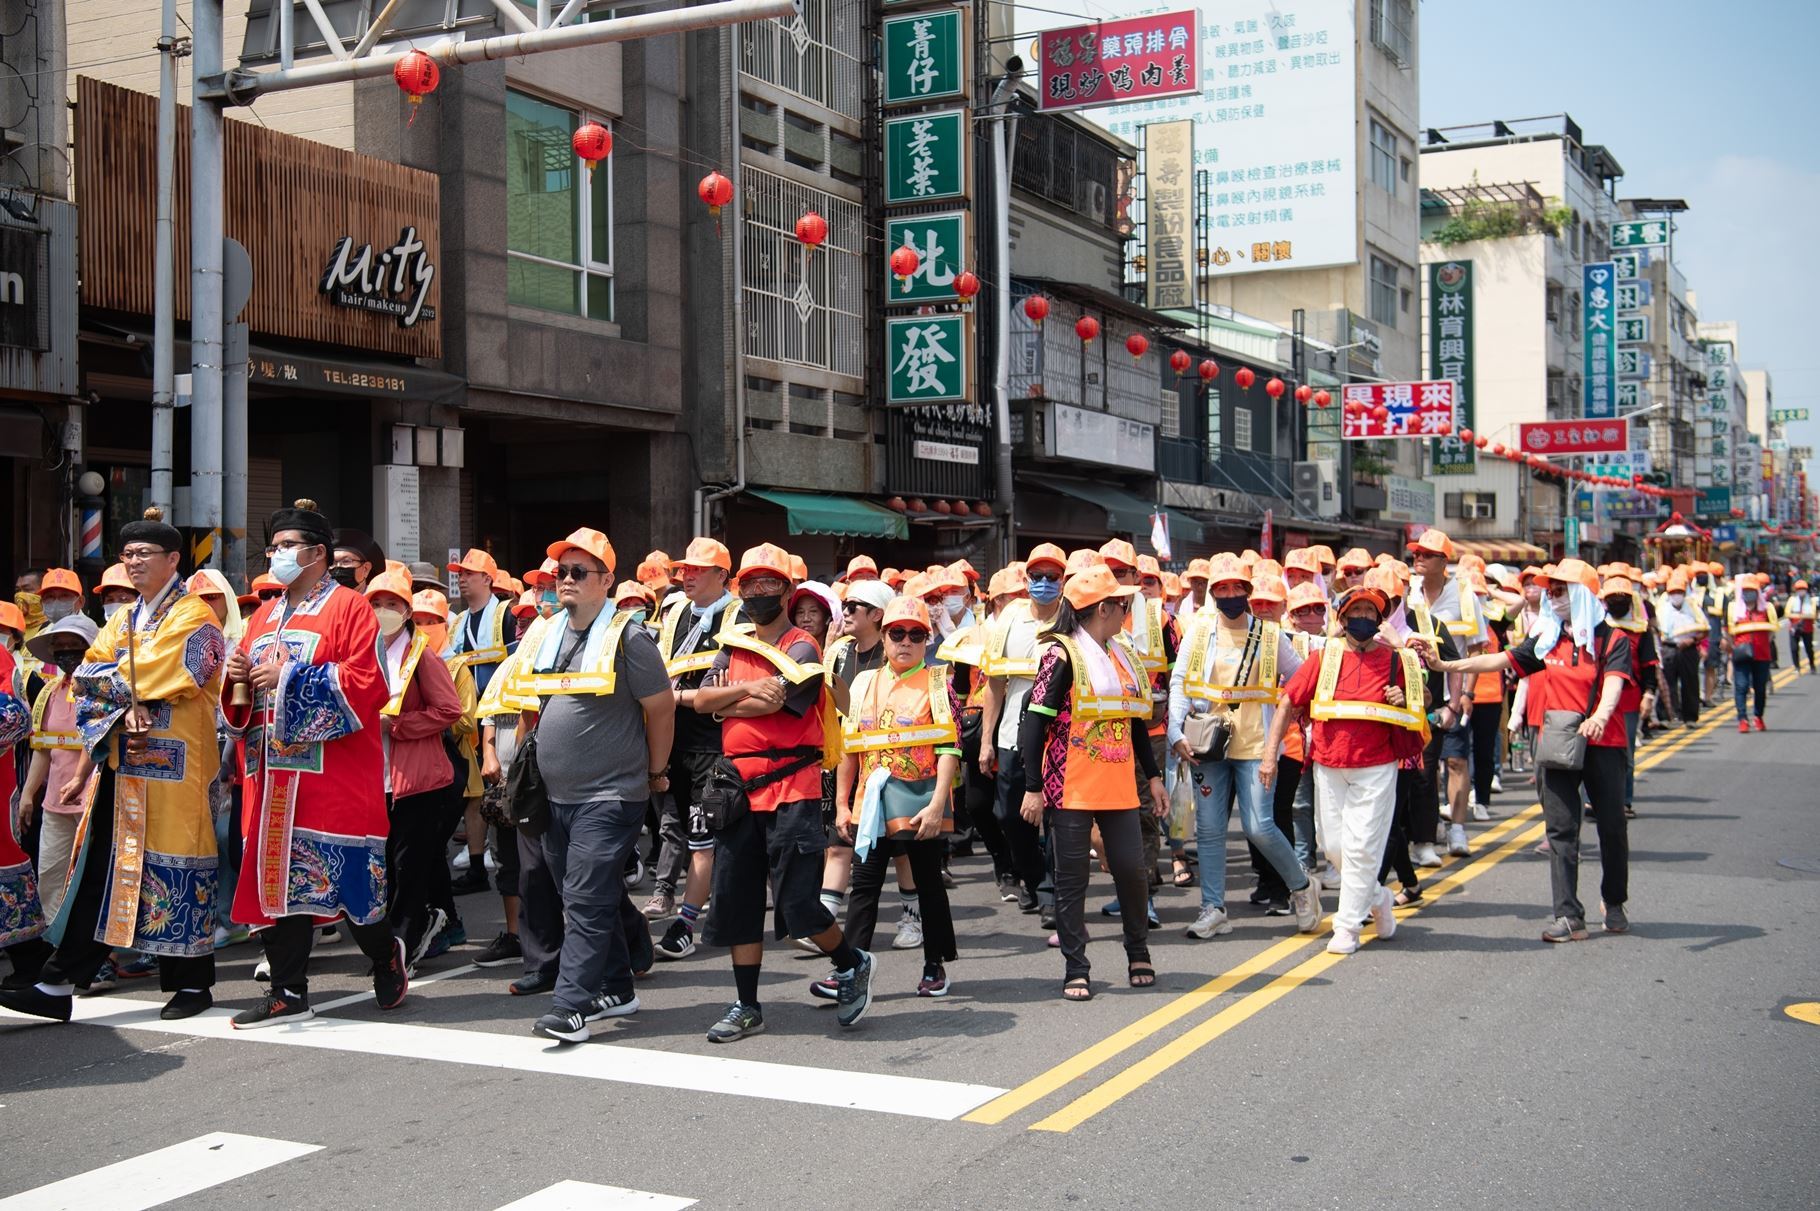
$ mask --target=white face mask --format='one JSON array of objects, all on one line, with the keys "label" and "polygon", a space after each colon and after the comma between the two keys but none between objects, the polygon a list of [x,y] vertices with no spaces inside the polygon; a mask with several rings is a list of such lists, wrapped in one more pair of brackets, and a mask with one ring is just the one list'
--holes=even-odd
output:
[{"label": "white face mask", "polygon": [[943,597],[943,605],[950,615],[957,617],[964,611],[967,599],[963,594],[948,594]]},{"label": "white face mask", "polygon": [[61,597],[57,599],[46,599],[42,601],[41,608],[45,618],[50,621],[59,621],[70,616],[75,612],[76,602],[72,599]]},{"label": "white face mask", "polygon": [[407,620],[406,615],[401,611],[388,607],[375,608],[375,613],[381,633],[388,639],[392,638],[402,630]]},{"label": "white face mask", "polygon": [[1549,598],[1549,604],[1559,618],[1566,619],[1571,615],[1571,597],[1567,596]]},{"label": "white face mask", "polygon": [[105,603],[102,608],[104,617],[104,620],[110,620],[122,609],[130,603],[122,602]]},{"label": "white face mask", "polygon": [[1668,599],[1671,604],[1678,608],[1684,604],[1686,596],[1683,592],[1675,592],[1668,595]]}]

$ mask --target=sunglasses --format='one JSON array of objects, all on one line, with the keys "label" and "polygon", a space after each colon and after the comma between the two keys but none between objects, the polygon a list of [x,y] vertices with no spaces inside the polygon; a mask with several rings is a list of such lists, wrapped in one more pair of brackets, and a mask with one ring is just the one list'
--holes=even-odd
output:
[{"label": "sunglasses", "polygon": [[585,580],[590,574],[598,574],[599,570],[580,565],[563,564],[558,566],[553,575],[557,581],[570,580],[579,582]]},{"label": "sunglasses", "polygon": [[1545,589],[1547,596],[1554,597],[1564,597],[1568,595],[1569,590],[1569,586],[1565,584],[1551,584]]},{"label": "sunglasses", "polygon": [[1293,611],[1292,616],[1298,618],[1324,618],[1326,611],[1324,607],[1316,606],[1308,606]]},{"label": "sunglasses", "polygon": [[929,631],[919,628],[911,628],[895,627],[887,630],[886,635],[889,640],[895,643],[927,644],[929,637]]},{"label": "sunglasses", "polygon": [[1027,574],[1027,579],[1032,582],[1042,581],[1043,582],[1054,582],[1060,580],[1060,574],[1049,572],[1038,573],[1032,572]]},{"label": "sunglasses", "polygon": [[861,610],[868,610],[876,608],[862,602],[854,601],[843,603],[842,610],[843,614],[851,614]]}]

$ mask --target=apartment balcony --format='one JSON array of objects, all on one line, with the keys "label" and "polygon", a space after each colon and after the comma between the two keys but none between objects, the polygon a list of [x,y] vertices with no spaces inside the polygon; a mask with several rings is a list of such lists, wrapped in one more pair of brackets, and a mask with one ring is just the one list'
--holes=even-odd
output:
[{"label": "apartment balcony", "polygon": [[1292,500],[1291,461],[1217,445],[1210,453],[1207,443],[1192,438],[1164,437],[1159,439],[1159,471],[1163,478],[1175,482],[1243,492],[1258,496]]}]

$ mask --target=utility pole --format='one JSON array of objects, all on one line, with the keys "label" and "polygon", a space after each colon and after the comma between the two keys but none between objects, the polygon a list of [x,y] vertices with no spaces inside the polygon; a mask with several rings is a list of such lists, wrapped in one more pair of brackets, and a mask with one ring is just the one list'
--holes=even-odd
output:
[{"label": "utility pole", "polygon": [[222,478],[224,455],[245,465],[246,449],[223,450],[223,267],[225,223],[223,138],[224,112],[222,98],[211,94],[210,84],[221,74],[224,54],[223,0],[193,0],[190,218],[191,304],[191,551],[195,567],[219,566],[219,533],[222,522]]},{"label": "utility pole", "polygon": [[1015,559],[1015,517],[1009,398],[1011,305],[1010,224],[1011,160],[1018,120],[1013,103],[1023,72],[1021,57],[1013,56],[1007,62],[1007,70],[992,94],[989,120],[997,124],[990,140],[994,184],[995,262],[997,277],[995,296],[996,352],[995,383],[996,479],[997,505],[1002,527],[1000,557],[1001,567]]},{"label": "utility pole", "polygon": [[154,239],[154,298],[152,452],[150,475],[150,503],[164,510],[167,518],[174,522],[173,463],[174,429],[174,329],[175,321],[173,224],[176,100],[176,62],[179,55],[175,0],[162,0],[161,35],[157,44],[160,55],[160,86],[157,117],[156,220]]}]

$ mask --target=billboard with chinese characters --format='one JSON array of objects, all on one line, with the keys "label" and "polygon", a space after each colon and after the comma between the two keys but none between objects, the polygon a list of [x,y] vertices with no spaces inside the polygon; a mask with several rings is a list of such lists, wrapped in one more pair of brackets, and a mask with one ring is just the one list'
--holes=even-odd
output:
[{"label": "billboard with chinese characters", "polygon": [[966,96],[968,79],[964,29],[961,9],[944,9],[886,18],[882,23],[883,101],[886,106],[918,103]]},{"label": "billboard with chinese characters", "polygon": [[[1199,88],[1196,93],[1094,109],[1088,116],[1134,144],[1142,141],[1141,126],[1181,119],[1196,122],[1195,168],[1209,173],[1211,227],[1206,273],[1218,277],[1282,268],[1298,269],[1358,263],[1356,148],[1361,117],[1357,110],[1355,0],[1230,0],[1206,11],[1199,42]],[[1105,0],[1094,8],[1120,20],[1144,12],[1143,0]]]},{"label": "billboard with chinese characters", "polygon": [[886,118],[883,124],[885,144],[885,200],[887,204],[910,204],[965,197],[968,192],[969,149],[972,143],[966,109],[954,108]]},{"label": "billboard with chinese characters", "polygon": [[1616,320],[1615,267],[1611,262],[1588,262],[1583,267],[1583,288],[1582,297],[1584,338],[1583,357],[1583,415],[1590,419],[1605,419],[1615,416],[1618,369],[1615,336]]},{"label": "billboard with chinese characters", "polygon": [[[1397,437],[1439,437],[1455,426],[1456,386],[1452,381],[1423,381],[1410,383],[1358,383],[1343,385],[1341,393],[1343,406],[1342,437],[1351,440]],[[1375,415],[1378,407],[1386,410],[1383,419]]]},{"label": "billboard with chinese characters", "polygon": [[1629,454],[1629,421],[1624,419],[1597,421],[1568,421],[1525,423],[1519,424],[1519,448],[1525,453],[1547,456],[1607,454]]},{"label": "billboard with chinese characters", "polygon": [[1148,101],[1175,96],[1190,96],[1198,92],[1198,12],[1190,10],[1151,14],[1045,31],[1039,37],[1038,107],[1048,111]]},{"label": "billboard with chinese characters", "polygon": [[890,405],[970,402],[969,364],[973,356],[971,334],[965,315],[951,315],[895,317],[886,319],[886,349],[889,372],[886,403]]},{"label": "billboard with chinese characters", "polygon": [[1144,129],[1146,285],[1146,302],[1151,309],[1193,308],[1195,295],[1192,242],[1193,122],[1187,120],[1147,125]]},{"label": "billboard with chinese characters", "polygon": [[917,270],[906,278],[898,278],[886,267],[885,301],[889,304],[918,304],[956,300],[955,280],[965,267],[969,248],[967,216],[966,211],[948,211],[912,216],[888,216],[886,223],[886,249],[891,250],[907,246],[918,252]]},{"label": "billboard with chinese characters", "polygon": [[1473,380],[1473,267],[1471,261],[1447,261],[1429,265],[1429,372],[1436,377],[1452,381],[1456,387],[1457,409],[1455,432],[1435,440],[1431,448],[1432,474],[1467,474],[1476,470],[1476,447],[1458,437],[1457,430],[1475,427]]},{"label": "billboard with chinese characters", "polygon": [[1610,245],[1616,249],[1627,249],[1647,247],[1668,247],[1670,240],[1670,224],[1665,220],[1639,220],[1613,223],[1610,229]]}]

